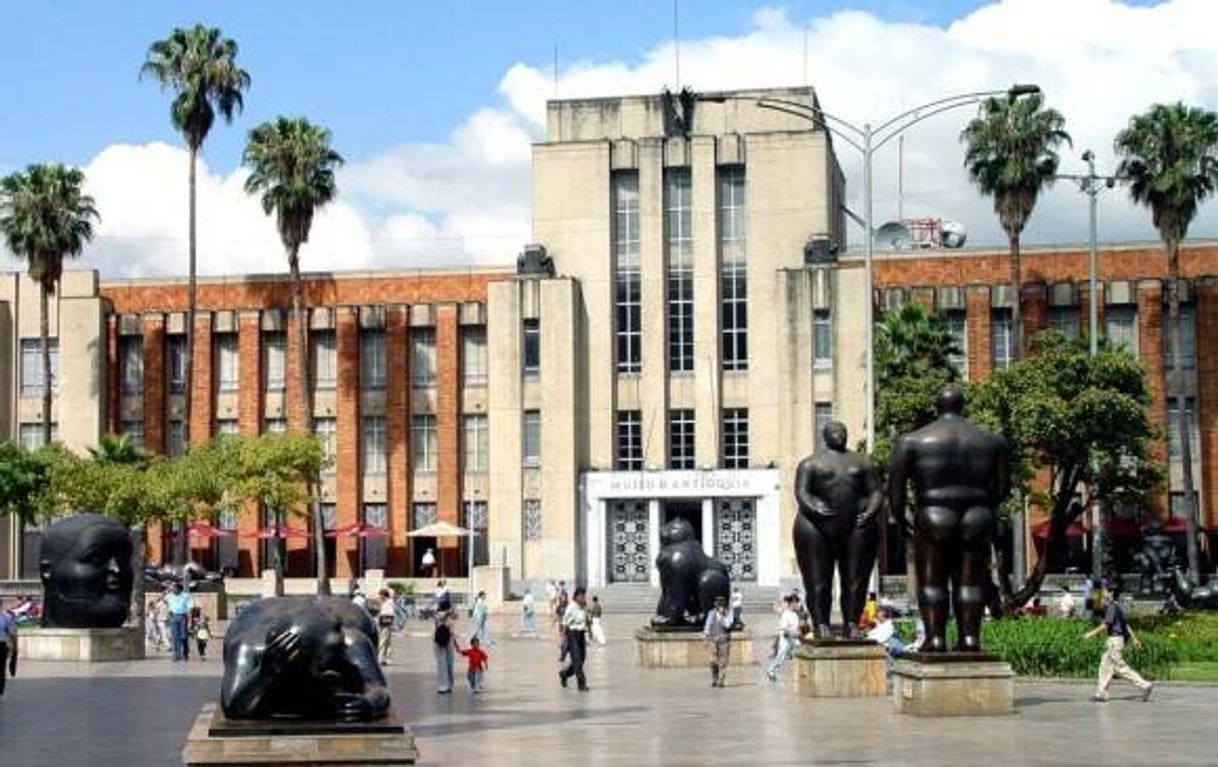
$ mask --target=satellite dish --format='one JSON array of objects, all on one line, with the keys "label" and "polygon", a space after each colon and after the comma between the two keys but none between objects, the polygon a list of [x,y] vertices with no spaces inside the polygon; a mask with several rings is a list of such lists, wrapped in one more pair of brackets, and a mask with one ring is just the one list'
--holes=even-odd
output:
[{"label": "satellite dish", "polygon": [[952,249],[962,248],[966,242],[967,236],[967,231],[964,225],[958,222],[944,220],[941,225],[941,243],[942,247]]},{"label": "satellite dish", "polygon": [[899,221],[893,221],[883,224],[875,233],[875,246],[882,250],[905,250],[909,248],[911,237],[909,228],[903,223]]}]

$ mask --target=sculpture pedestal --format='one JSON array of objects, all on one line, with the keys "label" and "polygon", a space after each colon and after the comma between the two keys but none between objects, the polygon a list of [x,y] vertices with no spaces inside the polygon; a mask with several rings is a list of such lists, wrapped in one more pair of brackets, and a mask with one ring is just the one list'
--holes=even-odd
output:
[{"label": "sculpture pedestal", "polygon": [[[710,648],[699,630],[676,630],[658,631],[648,625],[635,632],[639,666],[643,668],[673,668],[708,667]],[[742,665],[756,665],[757,661],[754,652],[752,631],[746,628],[732,632],[729,654],[729,666]]]},{"label": "sculpture pedestal", "polygon": [[887,691],[886,668],[886,652],[883,647],[867,640],[815,640],[802,643],[794,652],[794,689],[800,695],[807,697],[883,697]]},{"label": "sculpture pedestal", "polygon": [[1013,672],[1010,665],[987,653],[919,653],[897,661],[893,668],[893,703],[897,713],[926,717],[1004,715],[1013,713]]},{"label": "sculpture pedestal", "polygon": [[235,767],[242,765],[312,765],[316,766],[357,765],[412,765],[419,759],[413,735],[396,714],[371,722],[276,720],[256,721],[228,720],[215,702],[204,704],[189,733],[182,754],[183,763],[188,766]]},{"label": "sculpture pedestal", "polygon": [[144,658],[144,637],[135,625],[115,628],[22,628],[18,636],[18,649],[21,660],[48,661],[97,662],[136,660]]}]

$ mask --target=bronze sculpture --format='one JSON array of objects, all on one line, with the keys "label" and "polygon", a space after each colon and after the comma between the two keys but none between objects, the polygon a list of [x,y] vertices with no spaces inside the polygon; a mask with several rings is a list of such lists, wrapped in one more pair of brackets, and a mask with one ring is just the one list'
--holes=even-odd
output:
[{"label": "bronze sculpture", "polygon": [[827,450],[804,458],[798,466],[795,481],[798,512],[794,521],[793,539],[817,638],[827,638],[831,635],[830,620],[833,574],[836,564],[841,584],[840,605],[844,623],[843,637],[858,638],[858,622],[865,605],[869,578],[875,562],[879,531],[878,516],[883,507],[884,497],[878,479],[867,456],[846,449],[847,429],[841,422],[833,421],[824,426],[822,433]]},{"label": "bronze sculpture", "polygon": [[935,401],[939,416],[935,421],[899,438],[894,445],[889,474],[889,492],[894,515],[905,524],[907,484],[912,483],[916,498],[913,525],[919,608],[927,633],[921,652],[946,652],[946,635],[950,600],[957,619],[959,652],[979,652],[981,625],[989,579],[988,555],[996,526],[996,508],[1010,493],[1010,450],[1006,440],[979,428],[963,417],[964,395],[957,386],[947,386]]},{"label": "bronze sculpture", "polygon": [[705,554],[701,542],[696,539],[692,526],[684,519],[676,518],[666,524],[660,532],[661,548],[655,563],[660,575],[661,595],[655,615],[651,620],[652,627],[663,630],[701,630],[707,613],[714,608],[715,598],[720,596],[727,600],[730,596],[730,577],[726,565]]},{"label": "bronze sculpture", "polygon": [[113,518],[98,514],[86,513],[63,518],[47,526],[42,534],[39,567],[44,593],[42,626],[48,628],[117,628],[124,624],[129,614],[133,582],[132,557],[133,547],[129,529]]},{"label": "bronze sculpture", "polygon": [[220,706],[229,719],[267,719],[284,717],[365,721],[385,716],[390,700],[385,679],[376,658],[376,630],[368,613],[350,601],[336,597],[278,597],[258,600],[243,610],[229,627],[224,640],[224,673]]},{"label": "bronze sculpture", "polygon": [[1141,550],[1134,555],[1134,561],[1140,576],[1140,593],[1147,594],[1158,591],[1161,584],[1174,577],[1172,571],[1181,564],[1172,539],[1163,533],[1160,526],[1156,521],[1147,526]]}]

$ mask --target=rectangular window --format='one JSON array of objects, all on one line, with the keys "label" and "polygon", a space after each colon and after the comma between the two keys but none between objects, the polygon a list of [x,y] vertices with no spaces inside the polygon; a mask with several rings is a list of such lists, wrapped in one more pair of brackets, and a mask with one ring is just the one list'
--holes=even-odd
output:
[{"label": "rectangular window", "polygon": [[438,511],[436,503],[413,503],[411,510],[411,529],[416,530],[434,524],[438,521]]},{"label": "rectangular window", "polygon": [[462,328],[462,357],[461,361],[464,386],[473,387],[485,386],[487,382],[487,344],[486,330],[485,326],[471,327]]},{"label": "rectangular window", "polygon": [[366,329],[361,332],[360,345],[361,384],[364,389],[377,390],[385,388],[387,376],[386,367],[386,356],[385,335],[383,331],[378,329]]},{"label": "rectangular window", "polygon": [[643,453],[641,419],[641,411],[633,410],[618,410],[616,416],[616,469],[626,471],[643,470]]},{"label": "rectangular window", "polygon": [[239,423],[237,419],[217,419],[215,423],[215,433],[219,436],[235,436],[239,434]]},{"label": "rectangular window", "polygon": [[992,366],[995,371],[1008,369],[1012,360],[1012,315],[1010,309],[1002,308],[991,309],[991,336]]},{"label": "rectangular window", "polygon": [[724,265],[721,277],[723,369],[727,371],[743,371],[748,369],[747,304],[747,284],[745,268],[739,265]]},{"label": "rectangular window", "polygon": [[746,469],[749,465],[749,433],[748,410],[744,408],[728,408],[723,410],[723,464],[725,469]]},{"label": "rectangular window", "polygon": [[615,298],[616,368],[618,373],[638,373],[641,369],[641,286],[639,240],[639,196],[637,172],[627,171],[613,174],[613,238],[615,281]]},{"label": "rectangular window", "polygon": [[718,171],[717,198],[717,224],[718,238],[717,247],[721,269],[721,308],[723,369],[727,371],[740,371],[748,369],[746,244],[745,235],[745,178],[743,166],[723,167]]},{"label": "rectangular window", "polygon": [[169,458],[178,458],[185,454],[186,438],[184,424],[182,420],[173,420],[168,423],[166,451]]},{"label": "rectangular window", "polygon": [[[1181,455],[1181,450],[1179,426],[1179,400],[1175,397],[1169,397],[1167,403],[1167,420],[1166,424],[1168,437],[1168,454],[1171,461],[1178,462]],[[1192,397],[1186,397],[1184,401],[1185,409],[1185,419],[1187,423],[1192,453],[1195,459],[1198,452],[1198,441],[1199,435],[1196,418],[1196,400]]]},{"label": "rectangular window", "polygon": [[522,427],[522,461],[524,466],[534,468],[540,466],[541,452],[541,427],[540,410],[527,410],[523,412]]},{"label": "rectangular window", "polygon": [[413,388],[427,388],[435,385],[436,373],[436,340],[435,329],[431,327],[421,327],[412,329],[411,336],[411,383]]},{"label": "rectangular window", "polygon": [[[1180,353],[1180,366],[1182,370],[1193,370],[1196,366],[1196,317],[1194,304],[1181,304],[1179,313],[1181,346]],[[1165,307],[1162,314],[1163,325],[1161,334],[1163,343],[1163,361],[1165,370],[1169,371],[1173,369],[1172,349],[1171,345],[1172,331],[1169,310]]]},{"label": "rectangular window", "polygon": [[664,222],[667,271],[668,364],[671,372],[689,372],[694,370],[693,247],[690,171],[686,168],[672,168],[664,171]]},{"label": "rectangular window", "polygon": [[463,516],[462,525],[473,531],[474,535],[467,542],[467,546],[472,541],[473,551],[471,560],[474,566],[483,566],[489,564],[488,515],[488,509],[486,501],[465,501],[462,507]]},{"label": "rectangular window", "polygon": [[279,332],[262,333],[263,347],[263,382],[265,391],[284,391],[286,387],[286,338],[284,333]]},{"label": "rectangular window", "polygon": [[539,373],[541,361],[540,334],[540,321],[536,319],[524,319],[523,324],[523,350],[522,367],[525,375],[534,375]]},{"label": "rectangular window", "polygon": [[669,412],[669,467],[674,470],[695,469],[695,418],[693,409],[674,409]]},{"label": "rectangular window", "polygon": [[[1189,511],[1185,506],[1185,493],[1181,490],[1173,490],[1170,494],[1170,517],[1180,519],[1187,519]],[[1200,505],[1199,492],[1194,490],[1193,499],[1193,508],[1200,510]]]},{"label": "rectangular window", "polygon": [[337,361],[336,338],[334,331],[330,330],[319,330],[311,333],[309,337],[312,372],[312,382],[315,389],[322,390],[335,389],[337,380]]},{"label": "rectangular window", "polygon": [[832,367],[833,348],[832,343],[833,338],[831,313],[829,309],[816,309],[813,313],[813,356],[815,369],[828,369]]},{"label": "rectangular window", "polygon": [[412,444],[413,468],[415,473],[431,473],[437,471],[437,444],[436,421],[435,416],[426,414],[412,416]]},{"label": "rectangular window", "polygon": [[282,434],[286,433],[286,428],[287,424],[285,419],[281,418],[269,418],[265,420],[264,427],[264,432],[268,434]]},{"label": "rectangular window", "polygon": [[958,309],[950,309],[943,312],[943,318],[947,329],[953,339],[957,352],[949,356],[949,361],[956,369],[962,379],[967,380],[968,376],[967,363],[967,334],[966,311]]},{"label": "rectangular window", "polygon": [[[369,536],[360,538],[362,570],[375,569],[384,569],[387,561],[386,550],[387,537],[383,536]],[[363,522],[367,527],[383,530],[388,529],[387,508],[386,503],[364,503],[363,508]]]},{"label": "rectangular window", "polygon": [[523,538],[527,541],[536,541],[541,539],[542,528],[541,503],[540,499],[526,499],[523,502],[522,515]]},{"label": "rectangular window", "polygon": [[186,336],[181,334],[166,335],[166,370],[169,393],[184,393],[186,386],[186,369],[187,365],[186,344]]},{"label": "rectangular window", "polygon": [[1136,305],[1107,305],[1104,310],[1104,317],[1105,333],[1110,344],[1125,348],[1136,356],[1138,352],[1137,343],[1137,318]]},{"label": "rectangular window", "polygon": [[142,419],[135,420],[124,420],[121,425],[122,434],[130,446],[142,450],[144,447],[144,425]]},{"label": "rectangular window", "polygon": [[[26,397],[38,397],[42,395],[43,375],[43,364],[40,339],[20,339],[21,355],[21,396]],[[59,364],[58,338],[48,338],[48,345],[53,391],[57,389]]]},{"label": "rectangular window", "polygon": [[127,395],[140,395],[143,390],[143,339],[139,336],[122,336],[119,342],[119,348],[122,394]]},{"label": "rectangular window", "polygon": [[321,441],[326,465],[322,472],[326,474],[333,474],[336,469],[337,443],[336,438],[337,434],[336,419],[331,417],[314,418],[314,434]]},{"label": "rectangular window", "polygon": [[1048,327],[1061,333],[1071,339],[1077,339],[1080,335],[1080,319],[1078,306],[1051,306],[1048,311]]},{"label": "rectangular window", "polygon": [[[19,427],[19,440],[23,448],[27,450],[35,450],[43,445],[43,432],[41,423],[22,423]],[[52,442],[57,441],[57,424],[52,423],[51,428],[51,438]]]},{"label": "rectangular window", "polygon": [[825,451],[825,445],[823,433],[825,426],[834,419],[832,403],[824,402],[816,402],[814,405],[814,452],[819,453]]},{"label": "rectangular window", "polygon": [[464,416],[463,440],[464,444],[464,472],[469,473],[480,473],[488,471],[488,416],[481,414]]},{"label": "rectangular window", "polygon": [[214,335],[216,373],[218,390],[222,392],[230,392],[237,391],[239,383],[239,357],[238,336],[234,333],[223,333]]},{"label": "rectangular window", "polygon": [[381,416],[363,417],[362,432],[362,466],[364,474],[384,474],[386,469],[386,445],[385,418]]}]

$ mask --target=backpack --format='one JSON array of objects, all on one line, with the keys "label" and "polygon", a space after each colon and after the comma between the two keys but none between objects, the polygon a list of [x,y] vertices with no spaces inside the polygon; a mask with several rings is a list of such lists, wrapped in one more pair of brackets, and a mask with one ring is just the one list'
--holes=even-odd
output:
[{"label": "backpack", "polygon": [[451,638],[451,631],[446,622],[437,623],[433,637],[435,644],[442,647],[449,645]]}]

